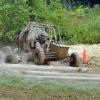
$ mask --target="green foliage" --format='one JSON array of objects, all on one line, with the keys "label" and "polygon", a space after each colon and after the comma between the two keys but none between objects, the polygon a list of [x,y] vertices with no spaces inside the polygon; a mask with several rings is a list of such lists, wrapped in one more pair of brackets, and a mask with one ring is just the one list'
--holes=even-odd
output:
[{"label": "green foliage", "polygon": [[26,8],[19,3],[17,4],[13,4],[13,2],[11,3],[12,2],[8,2],[4,4],[3,5],[3,1],[0,7],[0,33],[4,34],[2,36],[4,39],[5,35],[9,34],[7,33],[11,33],[8,37],[12,38],[11,37],[12,35],[12,30],[13,32],[13,36],[15,32],[20,29],[26,24],[29,19],[29,14],[28,9],[24,9]]},{"label": "green foliage", "polygon": [[54,24],[60,27],[61,29],[61,34],[62,38],[65,42],[70,44],[85,43],[91,43],[89,44],[96,43],[100,43],[100,28],[99,30],[100,24],[100,10],[99,6],[97,6],[93,8],[89,8],[80,6],[79,8],[70,10],[66,10],[63,5],[62,0],[48,0],[49,2],[48,4],[47,0],[0,0],[0,39],[3,35],[3,39],[6,36],[8,36],[9,40],[12,40],[12,38],[15,34],[16,30],[17,31],[26,25],[28,21],[36,21],[46,23]]}]

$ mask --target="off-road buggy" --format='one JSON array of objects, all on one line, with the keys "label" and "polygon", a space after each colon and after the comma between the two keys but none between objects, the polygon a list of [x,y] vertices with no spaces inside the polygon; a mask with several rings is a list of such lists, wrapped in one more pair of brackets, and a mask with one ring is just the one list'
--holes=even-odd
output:
[{"label": "off-road buggy", "polygon": [[72,53],[71,56],[68,54],[69,47],[65,46],[67,45],[61,44],[61,36],[59,30],[59,28],[58,27],[54,25],[44,24],[36,22],[31,22],[25,29],[21,31],[21,32],[17,37],[15,40],[16,40],[18,44],[18,48],[23,51],[30,52],[31,52],[31,55],[35,64],[41,65],[45,64],[49,64],[51,60],[52,61],[55,61],[62,60],[67,58],[67,62],[66,60],[67,63],[68,61],[70,66],[78,67],[80,63],[80,59],[77,53]]}]

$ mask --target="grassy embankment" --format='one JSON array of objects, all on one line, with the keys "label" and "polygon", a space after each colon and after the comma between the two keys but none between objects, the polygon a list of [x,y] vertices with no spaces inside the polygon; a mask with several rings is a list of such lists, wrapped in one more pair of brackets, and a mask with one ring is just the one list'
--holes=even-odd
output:
[{"label": "grassy embankment", "polygon": [[17,78],[13,76],[14,77],[10,76],[0,76],[0,100],[6,99],[7,100],[100,100],[100,83],[98,82],[99,83],[95,83],[87,82],[89,83],[75,82],[71,82],[67,81],[69,82],[57,81],[39,81],[27,79]]}]

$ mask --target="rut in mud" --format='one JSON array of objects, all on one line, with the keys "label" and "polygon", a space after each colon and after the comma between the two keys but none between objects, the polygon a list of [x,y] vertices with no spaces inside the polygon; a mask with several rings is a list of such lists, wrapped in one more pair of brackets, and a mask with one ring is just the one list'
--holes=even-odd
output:
[{"label": "rut in mud", "polygon": [[82,67],[83,68],[75,67],[71,67],[55,66],[39,66],[33,65],[23,64],[25,65],[19,64],[2,64],[4,65],[0,65],[0,75],[11,75],[15,76],[20,77],[31,79],[42,80],[67,80],[82,81],[93,81],[95,82],[100,81],[100,73],[99,75],[100,69],[98,73],[97,72],[93,72],[91,71],[90,73],[90,68]]}]

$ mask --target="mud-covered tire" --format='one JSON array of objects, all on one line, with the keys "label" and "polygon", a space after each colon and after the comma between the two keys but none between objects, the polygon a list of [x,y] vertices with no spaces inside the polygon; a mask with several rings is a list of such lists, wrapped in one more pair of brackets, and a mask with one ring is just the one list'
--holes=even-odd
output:
[{"label": "mud-covered tire", "polygon": [[8,63],[17,64],[18,63],[18,59],[16,55],[10,54],[11,55],[7,55],[5,59],[5,62]]},{"label": "mud-covered tire", "polygon": [[13,54],[13,51],[11,47],[9,46],[5,46],[0,50],[4,53],[6,54],[4,55],[8,55]]},{"label": "mud-covered tire", "polygon": [[70,63],[69,61],[70,66],[75,67],[79,67],[80,65],[80,58],[78,54],[76,53],[72,53],[70,59]]},{"label": "mud-covered tire", "polygon": [[43,65],[45,58],[44,50],[40,47],[37,47],[34,51],[34,63],[38,65]]}]

